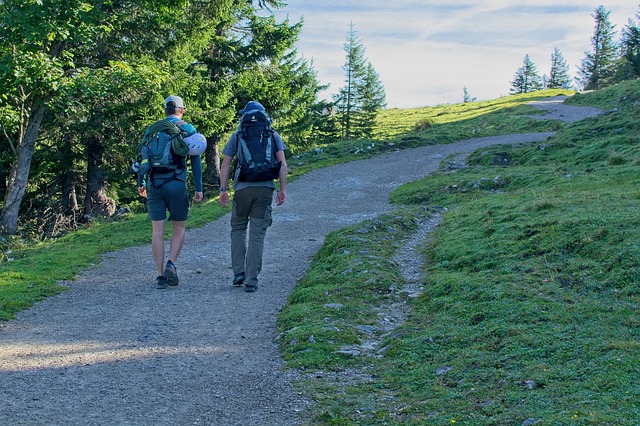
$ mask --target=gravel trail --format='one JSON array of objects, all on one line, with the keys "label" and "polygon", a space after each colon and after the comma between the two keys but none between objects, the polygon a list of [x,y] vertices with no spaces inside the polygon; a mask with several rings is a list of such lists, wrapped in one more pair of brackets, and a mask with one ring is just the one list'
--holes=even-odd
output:
[{"label": "gravel trail", "polygon": [[[135,247],[107,254],[103,261],[66,283],[70,290],[47,299],[18,314],[15,320],[0,324],[0,425],[302,425],[310,402],[292,385],[293,373],[285,370],[274,342],[277,315],[328,232],[391,211],[387,196],[395,187],[434,172],[446,156],[468,153],[491,144],[515,144],[547,140],[553,133],[534,133],[472,139],[456,143],[405,150],[311,172],[289,185],[287,203],[274,209],[274,223],[267,233],[264,265],[257,293],[247,293],[231,285],[229,215],[202,228],[189,230],[178,264],[181,285],[163,290],[155,289],[150,245]],[[560,97],[536,104],[552,110],[550,118],[572,121],[602,113],[596,109],[565,106]]]}]

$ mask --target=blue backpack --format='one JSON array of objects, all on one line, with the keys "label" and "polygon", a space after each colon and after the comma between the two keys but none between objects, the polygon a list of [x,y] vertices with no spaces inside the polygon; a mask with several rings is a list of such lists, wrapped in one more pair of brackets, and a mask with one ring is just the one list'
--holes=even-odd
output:
[{"label": "blue backpack", "polygon": [[260,111],[253,111],[242,116],[239,129],[236,133],[236,155],[238,159],[237,166],[239,169],[235,173],[239,182],[257,182],[278,179],[281,166],[281,162],[276,159],[277,148],[271,127],[271,121],[267,115]]}]

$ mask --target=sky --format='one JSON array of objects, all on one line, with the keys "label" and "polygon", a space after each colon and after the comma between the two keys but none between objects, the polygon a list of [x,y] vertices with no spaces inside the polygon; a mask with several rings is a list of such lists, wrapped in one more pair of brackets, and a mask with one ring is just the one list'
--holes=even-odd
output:
[{"label": "sky", "polygon": [[631,18],[638,23],[636,15],[640,9],[640,0],[591,1],[587,0],[529,0],[525,1],[497,0],[284,0],[288,5],[274,12],[279,22],[288,16],[292,22],[304,21],[297,49],[299,55],[312,62],[321,84],[330,84],[329,89],[320,93],[320,99],[330,99],[344,84],[345,44],[350,22],[366,50],[365,55],[378,73],[385,88],[388,108],[410,108],[463,102],[465,87],[469,96],[480,101],[495,99],[509,94],[512,80],[527,54],[536,66],[540,76],[549,74],[551,58],[554,48],[558,48],[566,60],[572,79],[576,74],[586,51],[590,51],[595,22],[592,14],[600,4],[610,11],[609,20],[615,26],[617,43],[621,31]]}]

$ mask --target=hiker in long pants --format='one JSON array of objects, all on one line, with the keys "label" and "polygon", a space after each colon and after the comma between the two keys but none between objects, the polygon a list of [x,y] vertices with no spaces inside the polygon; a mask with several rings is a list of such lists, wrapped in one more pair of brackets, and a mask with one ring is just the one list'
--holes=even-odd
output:
[{"label": "hiker in long pants", "polygon": [[[152,253],[158,273],[156,280],[156,288],[163,289],[168,285],[173,286],[178,285],[177,260],[185,241],[186,223],[189,211],[189,198],[187,180],[186,158],[189,157],[195,186],[194,202],[198,203],[203,200],[202,175],[202,165],[200,156],[183,139],[198,135],[194,126],[181,120],[185,110],[182,98],[172,95],[165,99],[164,108],[166,117],[150,126],[145,133],[141,147],[141,161],[138,173],[138,191],[140,196],[147,198],[148,217],[152,222]],[[170,214],[169,219],[173,225],[168,260],[164,263],[165,254],[164,239],[167,209]],[[186,152],[174,152],[172,144],[178,136],[183,137],[182,142]]]},{"label": "hiker in long pants", "polygon": [[[265,232],[272,222],[272,208],[273,192],[276,188],[274,179],[279,179],[279,190],[276,195],[276,205],[282,205],[286,200],[286,190],[287,167],[284,153],[285,147],[280,135],[271,128],[271,119],[259,102],[251,101],[238,113],[242,115],[238,129],[230,138],[223,151],[224,156],[221,167],[220,186],[220,203],[226,207],[229,201],[227,184],[233,157],[238,159],[233,182],[234,194],[231,221],[231,260],[234,277],[232,283],[236,286],[244,286],[245,291],[254,293],[258,288],[258,276],[262,267]],[[249,237],[247,245],[247,231],[249,227]]]}]

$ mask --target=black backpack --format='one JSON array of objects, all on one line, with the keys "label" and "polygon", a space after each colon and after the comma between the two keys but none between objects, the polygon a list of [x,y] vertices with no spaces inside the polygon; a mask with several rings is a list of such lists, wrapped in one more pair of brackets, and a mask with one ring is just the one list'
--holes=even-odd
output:
[{"label": "black backpack", "polygon": [[281,165],[281,162],[276,159],[277,148],[271,127],[270,128],[271,121],[267,115],[260,111],[255,111],[243,115],[240,124],[240,128],[236,133],[236,155],[238,159],[237,166],[240,172],[236,171],[239,182],[257,182],[278,179]]}]

